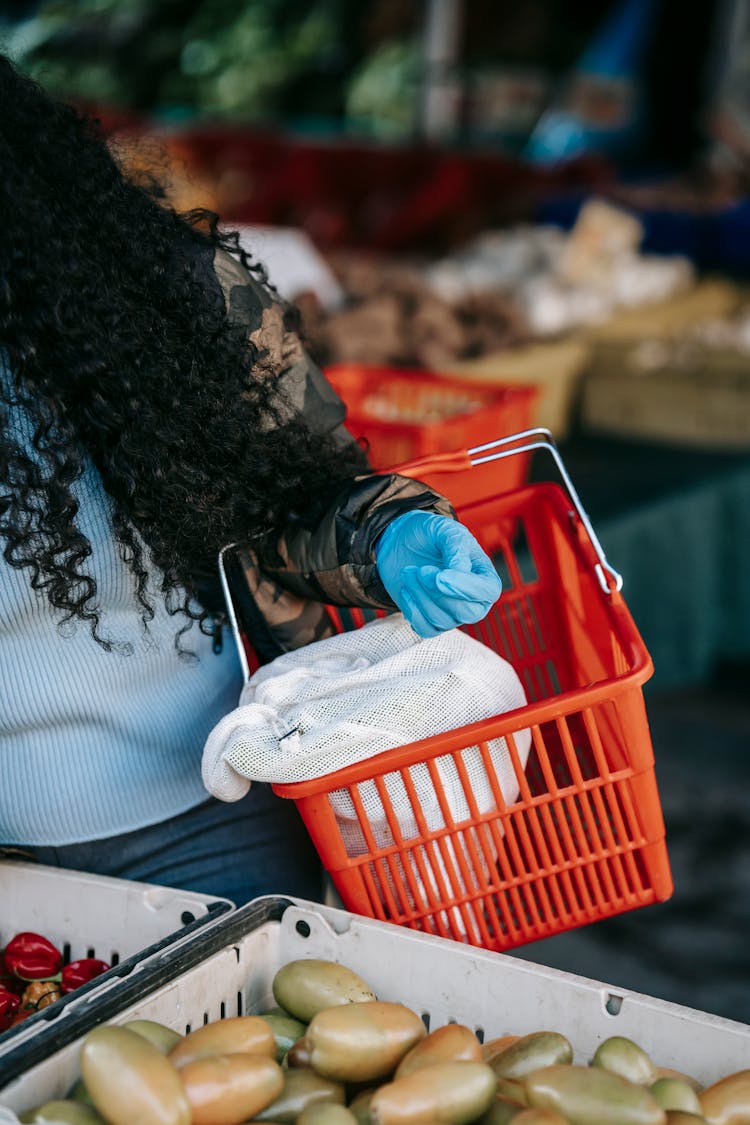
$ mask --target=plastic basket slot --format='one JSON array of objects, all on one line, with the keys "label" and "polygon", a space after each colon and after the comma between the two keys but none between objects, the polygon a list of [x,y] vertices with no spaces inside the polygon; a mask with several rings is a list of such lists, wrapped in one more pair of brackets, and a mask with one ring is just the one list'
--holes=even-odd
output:
[{"label": "plastic basket slot", "polygon": [[550,665],[554,671],[554,661],[545,661],[541,663],[535,662],[522,669],[524,685],[528,699],[532,702],[543,700],[559,693],[555,691],[555,683],[559,684],[556,673],[552,676],[549,671]]},{"label": "plastic basket slot", "polygon": [[[488,744],[481,741],[479,748],[492,792],[497,811],[489,816],[480,814],[465,771],[462,779],[472,819],[481,826],[479,837],[482,846],[484,863],[479,869],[486,875],[487,890],[498,891],[502,884],[511,882],[511,872],[507,862],[503,838],[509,820],[500,817],[506,807],[503,794],[498,783]],[[498,908],[502,916],[502,923],[496,918],[496,932],[510,933],[514,929],[512,905],[507,908],[503,898],[498,898],[493,909],[494,914]],[[510,887],[511,900],[518,897],[515,889]],[[515,904],[517,910],[520,906],[520,899]],[[506,739],[510,748],[512,739]]]},{"label": "plastic basket slot", "polygon": [[[520,850],[516,838],[513,818],[500,812],[505,808],[502,792],[497,781],[487,744],[481,742],[480,747],[498,811],[491,819],[486,819],[486,825],[491,834],[494,846],[493,867],[498,876],[494,889],[498,890],[503,886],[509,890],[511,901],[511,910],[508,920],[512,929],[514,917],[518,917],[523,907],[516,885],[514,869],[508,857],[508,852],[520,862]],[[477,820],[481,819],[474,805],[474,812]]]},{"label": "plastic basket slot", "polygon": [[[500,636],[507,638],[504,646],[509,658],[512,654],[524,666],[529,658],[534,659],[548,650],[547,639],[539,626],[539,621],[532,596],[522,594],[518,595],[513,594],[507,600],[498,602],[497,615],[498,623],[506,627],[500,630]],[[510,643],[511,637],[514,643]]]},{"label": "plastic basket slot", "polygon": [[[475,800],[473,786],[467,772],[462,752],[454,754],[452,759],[461,783],[470,820],[462,820],[457,825],[448,808],[441,803],[446,824],[450,827],[463,827],[463,834],[456,834],[461,846],[454,849],[460,873],[460,880],[457,892],[464,895],[466,887],[476,886],[476,882],[486,885],[486,875],[496,869],[496,857],[490,848],[489,862],[484,862],[486,854],[483,848],[481,861],[473,846],[468,849],[470,857],[477,862],[475,867],[469,867],[466,861],[467,850],[464,846],[463,836],[475,830],[486,840],[487,822],[496,819],[498,812],[505,809],[505,801],[498,782],[487,744],[480,744],[480,754],[484,769],[485,781],[489,782],[495,807],[486,813],[480,813]],[[433,780],[436,786],[440,784],[435,761],[430,763]],[[514,746],[511,754],[515,754],[516,768],[522,772],[517,753]],[[511,751],[512,736],[507,736],[506,747]]]},{"label": "plastic basket slot", "polygon": [[492,509],[480,507],[458,513],[490,556],[506,590],[515,590],[536,584],[539,580],[539,572],[532,553],[523,517],[514,515],[500,521],[491,515]]},{"label": "plastic basket slot", "polygon": [[461,917],[461,931],[471,939],[473,929],[469,913],[464,905],[469,891],[473,884],[472,871],[468,864],[461,831],[455,831],[455,821],[447,805],[434,758],[428,765],[439,799],[445,824],[450,830],[437,835],[437,845],[440,849],[441,857],[447,871],[454,901],[459,903],[459,909]]},{"label": "plastic basket slot", "polygon": [[[586,806],[591,794],[570,793],[548,805],[512,810],[503,816],[502,830],[496,820],[442,831],[431,838],[371,859],[366,876],[374,913],[384,919],[487,947],[507,948],[577,924],[601,918],[628,907],[655,900],[641,874],[645,869],[631,842],[620,843],[609,834],[591,830],[608,820],[604,806],[593,814]],[[392,893],[400,881],[402,889],[409,886],[408,902]],[[419,872],[419,885],[409,884],[408,869]]]},{"label": "plastic basket slot", "polygon": [[532,797],[548,793],[556,793],[573,785],[573,780],[564,753],[559,735],[557,723],[553,720],[532,728],[532,745],[526,767],[526,779]]},{"label": "plastic basket slot", "polygon": [[[590,862],[599,864],[603,880],[595,879],[595,891],[598,904],[630,899],[633,894],[642,894],[643,890],[633,858],[633,849],[639,846],[627,838],[617,837],[613,832],[612,801],[616,800],[617,789],[610,787],[612,798],[607,807],[601,803],[601,791],[596,790],[564,795],[556,819],[556,828],[565,839],[569,850],[569,864],[584,866]],[[597,808],[590,807],[593,800]]]},{"label": "plastic basket slot", "polygon": [[538,651],[538,642],[533,638],[527,623],[527,598],[510,598],[502,606],[501,612],[514,639],[514,651],[520,661],[525,656],[534,656]]},{"label": "plastic basket slot", "polygon": [[472,920],[465,908],[463,900],[471,875],[458,834],[446,830],[454,829],[456,822],[446,798],[436,759],[431,759],[426,764],[438,803],[443,824],[438,829],[431,832],[432,843],[430,855],[432,874],[444,877],[436,880],[440,889],[441,905],[456,903],[455,909],[460,917],[460,922],[456,928],[470,935],[473,930]]},{"label": "plastic basket slot", "polygon": [[[371,863],[361,867],[371,905],[376,909],[376,917],[387,918],[407,917],[411,910],[406,892],[402,893],[404,879],[412,879],[412,894],[418,893],[418,885],[409,864],[405,875],[398,853],[401,848],[399,831],[396,825],[399,841],[389,848],[378,844],[372,831],[370,817],[365,809],[358,786],[352,786],[347,791],[354,807],[366,857],[373,857]],[[386,819],[385,806],[391,804],[381,779],[376,779],[376,789],[381,802],[382,820]],[[422,865],[420,873],[425,881],[425,885],[429,885],[429,878]],[[353,842],[355,850],[358,842],[355,838]]]},{"label": "plastic basket slot", "polygon": [[496,878],[493,887],[492,873],[496,874],[494,849],[491,844],[491,834],[487,825],[481,825],[463,833],[462,843],[468,852],[474,877],[473,882],[481,897],[478,901],[482,909],[475,909],[474,914],[479,930],[479,938],[478,943],[484,946],[496,940],[496,936],[505,932],[507,921],[498,916],[496,905],[497,897],[492,893],[496,888]]},{"label": "plastic basket slot", "polygon": [[[418,902],[421,908],[424,895],[429,895],[436,874],[429,860],[429,849],[417,849],[413,851],[406,847],[399,822],[395,814],[384,779],[380,777],[374,780],[388,823],[391,835],[398,852],[389,857],[389,882],[399,894],[400,904],[399,913],[405,916],[412,913]],[[393,780],[398,777],[407,794],[415,820],[418,836],[425,838],[427,830],[420,805],[413,787],[409,770],[402,770],[388,776]],[[439,869],[437,873],[438,900],[445,900],[445,891],[439,885]]]},{"label": "plastic basket slot", "polygon": [[327,605],[326,611],[336,632],[340,633],[347,632],[360,627],[369,621],[387,616],[386,611],[377,609],[354,607],[347,607]]},{"label": "plastic basket slot", "polygon": [[[571,783],[581,790],[588,781],[598,777],[609,777],[606,761],[602,758],[597,764],[594,752],[587,734],[596,734],[596,728],[593,722],[587,727],[583,716],[579,712],[568,716],[562,716],[555,721],[555,728],[559,736],[559,744],[570,774]],[[590,711],[588,716],[593,717]]]},{"label": "plastic basket slot", "polygon": [[[610,770],[592,708],[531,729],[536,776],[524,770],[512,734],[504,736],[519,788],[518,801],[506,808],[487,743],[479,743],[485,775],[492,788],[495,807],[483,813],[478,808],[462,750],[421,764],[429,773],[443,824],[428,826],[409,768],[373,779],[380,801],[375,815],[389,826],[390,840],[386,847],[374,837],[356,785],[349,790],[368,854],[360,859],[369,864],[368,895],[376,915],[484,946],[519,944],[535,935],[606,915],[638,903],[650,894],[634,852],[647,841],[640,825],[633,822],[636,807],[629,794],[620,790],[633,772]],[[461,783],[469,817],[457,821],[445,797],[438,762],[451,760]],[[408,797],[416,831],[406,839],[392,806],[385,779],[398,777]]]},{"label": "plastic basket slot", "polygon": [[554,906],[554,917],[566,924],[570,923],[578,914],[575,891],[570,873],[565,867],[565,857],[563,842],[555,828],[554,812],[548,805],[543,805],[538,809],[547,859],[546,864],[546,880]]},{"label": "plastic basket slot", "polygon": [[533,596],[527,593],[522,600],[523,616],[526,626],[531,635],[530,647],[530,651],[541,653],[545,652],[548,648],[548,644],[541,627]]},{"label": "plastic basket slot", "polygon": [[499,602],[481,622],[464,630],[473,637],[494,650],[512,663],[523,684],[529,700],[533,702],[561,693],[561,677],[557,669],[565,666],[565,655],[551,642],[551,636],[545,637],[540,626],[540,617],[532,594],[522,593],[502,596]]},{"label": "plastic basket slot", "polygon": [[[617,715],[615,704],[606,702],[586,711],[564,715],[535,727],[532,733],[532,750],[527,763],[526,774],[531,794],[537,796],[546,792],[555,792],[573,786],[580,788],[599,778],[621,777],[634,771],[627,757],[627,747],[621,727],[615,722]],[[607,749],[601,735],[602,724],[607,732]],[[610,721],[603,725],[603,717],[608,717]]]},{"label": "plastic basket slot", "polygon": [[[427,842],[424,847],[409,847],[409,855],[418,871],[422,883],[410,887],[414,904],[423,898],[432,912],[452,897],[444,875],[444,859],[434,841],[429,838],[431,834],[422,809],[410,771],[406,770],[401,773],[414,815],[419,836]],[[446,925],[441,914],[440,923],[450,935],[451,927]],[[410,861],[405,867],[408,871],[412,866]]]}]

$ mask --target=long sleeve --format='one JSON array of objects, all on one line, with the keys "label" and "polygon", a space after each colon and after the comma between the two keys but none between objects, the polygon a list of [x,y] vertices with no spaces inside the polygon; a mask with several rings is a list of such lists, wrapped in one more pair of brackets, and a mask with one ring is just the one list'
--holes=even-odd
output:
[{"label": "long sleeve", "polygon": [[[227,557],[227,574],[241,625],[262,661],[329,634],[331,626],[322,603],[394,609],[380,580],[375,562],[374,546],[378,537],[395,516],[416,508],[451,516],[453,512],[448,501],[421,482],[394,474],[363,474],[343,484],[314,520],[291,519],[277,547],[281,565],[260,567],[253,551],[239,543]],[[280,305],[232,256],[218,251],[214,265],[232,320],[246,325],[249,336],[276,369],[288,408],[301,414],[312,431],[332,436],[343,445],[354,441],[344,428],[345,406],[303,348],[298,336],[285,328]]]}]

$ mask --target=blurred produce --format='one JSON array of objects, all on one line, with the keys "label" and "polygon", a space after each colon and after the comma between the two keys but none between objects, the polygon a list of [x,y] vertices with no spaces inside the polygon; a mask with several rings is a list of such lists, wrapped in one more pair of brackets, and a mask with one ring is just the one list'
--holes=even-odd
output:
[{"label": "blurred produce", "polygon": [[328,257],[348,300],[345,307],[326,316],[313,295],[298,297],[307,344],[317,360],[323,364],[357,362],[379,365],[415,366],[438,370],[447,363],[517,344],[527,338],[528,331],[520,311],[511,297],[500,293],[489,293],[448,301],[438,296],[432,291],[418,262],[350,254],[336,254]]},{"label": "blurred produce", "polygon": [[391,256],[360,251],[328,252],[327,259],[346,297],[343,307],[327,313],[314,293],[298,294],[307,345],[320,364],[359,363],[377,366],[417,367],[492,383],[538,385],[541,391],[534,422],[549,427],[558,439],[567,434],[576,400],[576,390],[588,356],[588,338],[618,325],[641,334],[644,324],[690,324],[698,313],[720,316],[735,302],[737,290],[730,283],[712,281],[695,285],[693,269],[685,259],[642,255],[638,249],[643,228],[631,214],[602,201],[591,200],[568,235],[555,228],[520,226],[484,233],[460,251],[438,258]]},{"label": "blurred produce", "polygon": [[512,292],[522,309],[532,333],[538,336],[556,335],[581,325],[604,321],[620,306],[639,306],[658,301],[688,288],[694,281],[694,271],[687,258],[644,255],[639,250],[643,230],[633,215],[595,198],[583,205],[573,229],[567,234],[554,227],[518,227],[505,231],[489,231],[479,236],[462,251],[440,261],[426,273],[431,286],[445,299],[457,293]]},{"label": "blurred produce", "polygon": [[[680,324],[644,324],[639,335],[617,334],[613,331],[596,341],[583,385],[581,401],[582,422],[588,429],[634,438],[709,449],[742,451],[750,449],[750,306],[743,304],[731,315],[720,316],[712,309],[717,293],[709,288],[708,308],[700,316],[700,302],[692,302],[693,318]],[[736,300],[740,300],[738,290],[726,287]]]},{"label": "blurred produce", "polygon": [[735,313],[741,298],[740,288],[731,281],[721,278],[705,278],[685,292],[677,294],[663,301],[635,308],[622,309],[600,324],[588,326],[581,333],[590,342],[623,340],[632,341],[654,338],[667,339],[690,330],[696,325],[726,319]]},{"label": "blurred produce", "polygon": [[381,253],[405,252],[433,257],[453,250],[483,230],[531,219],[544,197],[594,187],[603,192],[611,188],[612,168],[592,158],[552,170],[538,169],[497,152],[460,152],[417,141],[410,145],[387,145],[371,140],[309,138],[277,130],[218,122],[181,125],[154,121],[118,110],[94,107],[105,132],[138,174],[166,181],[169,196],[182,209],[209,205],[229,224],[282,227],[302,229],[321,250],[364,248]]},{"label": "blurred produce", "polygon": [[501,231],[487,231],[460,251],[433,261],[394,259],[351,253],[329,257],[348,300],[346,308],[324,317],[313,300],[303,299],[304,325],[311,348],[321,362],[359,362],[424,366],[436,370],[456,361],[481,356],[537,338],[558,335],[583,325],[605,321],[616,308],[658,302],[693,285],[693,271],[687,259],[644,256],[637,250],[643,230],[632,215],[594,199],[583,208],[574,229],[567,235],[554,228],[521,226]]},{"label": "blurred produce", "polygon": [[487,140],[516,153],[527,139],[548,99],[552,77],[537,65],[495,65],[479,65],[471,74],[467,89],[465,112],[469,136],[476,141]]},{"label": "blurred produce", "polygon": [[580,380],[588,359],[589,347],[580,336],[546,342],[535,342],[489,353],[484,356],[448,365],[443,369],[443,374],[493,384],[535,386],[540,394],[534,412],[534,424],[548,428],[559,442],[567,436],[573,420]]}]

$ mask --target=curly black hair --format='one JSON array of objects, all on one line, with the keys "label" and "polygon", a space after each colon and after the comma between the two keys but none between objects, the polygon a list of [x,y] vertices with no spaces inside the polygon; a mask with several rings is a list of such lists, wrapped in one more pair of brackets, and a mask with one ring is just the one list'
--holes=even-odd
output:
[{"label": "curly black hair", "polygon": [[[264,270],[241,249],[236,235],[219,231],[216,215],[203,211],[180,216],[166,204],[158,183],[133,179],[120,168],[96,121],[51,97],[0,54],[0,345],[10,377],[0,381],[0,536],[5,539],[4,558],[11,567],[29,570],[32,589],[43,590],[63,622],[78,617],[105,649],[113,646],[99,620],[96,583],[84,570],[92,546],[76,525],[77,504],[71,486],[92,461],[113,503],[114,533],[136,581],[137,610],[145,622],[154,614],[146,592],[147,551],[163,577],[162,592],[170,612],[185,614],[182,631],[196,620],[209,632],[213,614],[222,609],[216,575],[217,552],[229,542],[244,540],[266,558],[294,513],[307,513],[367,465],[356,445],[344,450],[311,431],[299,416],[290,419],[264,355],[229,318],[220,292],[206,285],[205,262],[222,246],[267,284]],[[33,450],[11,433],[8,408],[16,402],[26,409],[34,424]]]}]

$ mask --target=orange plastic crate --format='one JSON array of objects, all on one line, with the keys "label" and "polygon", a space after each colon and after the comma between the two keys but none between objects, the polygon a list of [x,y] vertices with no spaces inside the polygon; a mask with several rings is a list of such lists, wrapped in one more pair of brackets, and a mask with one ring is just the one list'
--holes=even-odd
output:
[{"label": "orange plastic crate", "polygon": [[[367,439],[370,459],[374,468],[381,469],[428,455],[456,450],[522,431],[529,428],[539,392],[535,386],[489,384],[444,376],[419,370],[385,368],[355,364],[342,364],[326,368],[326,377],[347,406],[346,426],[353,436]],[[520,455],[495,467],[493,486],[497,492],[516,487],[526,480],[528,460]]]},{"label": "orange plastic crate", "polygon": [[[487,469],[499,469],[503,462],[471,468],[465,459],[444,459],[451,472],[441,472],[440,460],[413,468],[413,475],[433,479],[454,502],[460,517],[495,558],[504,583],[503,595],[485,620],[466,630],[510,661],[522,679],[529,703],[523,708],[388,752],[313,781],[273,786],[278,795],[293,799],[346,907],[354,912],[501,951],[670,897],[672,885],[642,686],[654,670],[647,651],[614,581],[607,581],[583,520],[560,485],[543,483],[495,496],[487,486]],[[445,827],[428,832],[408,768],[425,762],[440,799],[442,786],[435,763],[443,754],[452,758],[461,779],[471,817],[457,823],[442,800]],[[328,795],[344,790],[352,800],[366,847],[364,854],[348,855]],[[479,745],[497,808],[481,814],[473,798],[461,751]],[[487,744],[502,735],[507,741],[519,787],[518,799],[506,808]],[[404,839],[390,803],[384,779],[397,773],[408,791],[419,835]],[[358,790],[364,783],[375,783],[393,840],[378,847]],[[524,771],[515,747],[514,732],[532,731],[532,748]],[[361,610],[330,611],[340,628],[363,622]]]}]

